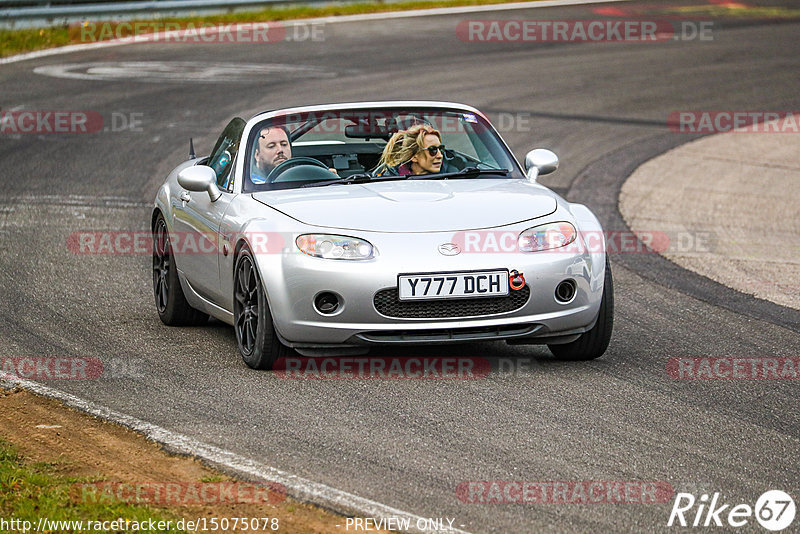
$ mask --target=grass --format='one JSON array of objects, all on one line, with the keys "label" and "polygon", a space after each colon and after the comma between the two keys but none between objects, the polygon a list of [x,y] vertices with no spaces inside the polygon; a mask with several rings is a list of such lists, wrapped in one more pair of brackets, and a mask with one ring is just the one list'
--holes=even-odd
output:
[{"label": "grass", "polygon": [[[54,521],[113,521],[121,518],[139,522],[156,521],[172,521],[173,529],[157,531],[175,533],[184,531],[175,529],[174,526],[178,518],[163,511],[144,506],[139,506],[121,503],[95,502],[91,499],[75,498],[74,484],[89,482],[86,478],[71,477],[60,472],[64,470],[64,465],[42,462],[26,465],[12,446],[0,440],[0,518],[7,522],[11,520],[28,521],[35,529],[41,517]],[[10,531],[21,530],[12,524],[0,525],[0,531]],[[74,527],[50,531],[82,532]],[[156,532],[145,529],[138,532]]]},{"label": "grass", "polygon": [[[479,5],[504,3],[510,0],[448,0],[430,1],[410,0],[387,4],[380,1],[374,2],[349,3],[340,5],[271,7],[256,11],[236,12],[207,16],[177,17],[153,19],[161,23],[174,22],[198,26],[202,24],[220,24],[250,22],[262,22],[332,16],[387,12],[416,9]],[[76,36],[76,28],[65,25],[42,28],[0,29],[0,57],[81,42]],[[109,27],[113,29],[118,22],[112,22]],[[153,31],[151,26],[147,31]]]},{"label": "grass", "polygon": [[218,475],[207,475],[209,476],[204,476],[200,478],[200,482],[205,483],[213,483],[222,482],[226,480],[226,478],[222,476]]},{"label": "grass", "polygon": [[49,27],[38,29],[0,30],[0,57],[3,57],[19,53],[60,46],[70,44],[70,38],[66,27]]}]

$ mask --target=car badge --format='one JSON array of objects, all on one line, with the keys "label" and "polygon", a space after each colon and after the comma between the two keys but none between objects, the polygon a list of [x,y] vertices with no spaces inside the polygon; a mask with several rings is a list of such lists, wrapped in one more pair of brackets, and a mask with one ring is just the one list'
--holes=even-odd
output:
[{"label": "car badge", "polygon": [[460,254],[461,248],[457,244],[453,243],[446,243],[439,245],[438,249],[440,253],[446,256],[452,256]]}]

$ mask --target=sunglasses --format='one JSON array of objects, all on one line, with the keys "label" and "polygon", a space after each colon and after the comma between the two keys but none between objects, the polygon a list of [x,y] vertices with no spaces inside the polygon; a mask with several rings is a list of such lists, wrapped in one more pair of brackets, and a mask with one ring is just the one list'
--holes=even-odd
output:
[{"label": "sunglasses", "polygon": [[422,150],[427,150],[428,154],[432,157],[434,156],[441,150],[444,155],[445,145],[441,145],[437,146],[430,146]]}]

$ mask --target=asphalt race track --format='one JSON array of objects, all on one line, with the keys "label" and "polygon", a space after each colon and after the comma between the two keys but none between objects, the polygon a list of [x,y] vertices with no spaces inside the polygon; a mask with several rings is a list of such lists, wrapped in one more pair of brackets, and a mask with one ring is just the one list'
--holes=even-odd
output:
[{"label": "asphalt race track", "polygon": [[[676,110],[791,110],[800,108],[800,19],[790,1],[766,0],[747,4],[795,11],[794,18],[720,14],[700,0],[669,4],[709,7],[683,17],[715,21],[713,39],[648,43],[463,42],[455,34],[459,21],[470,19],[591,19],[597,5],[445,15],[323,25],[324,39],[261,44],[136,44],[33,59],[0,66],[1,110],[91,110],[102,114],[107,131],[90,134],[0,134],[2,198],[0,202],[0,344],[4,356],[68,356],[101,358],[108,371],[97,380],[49,381],[47,385],[273,467],[421,516],[455,518],[455,526],[470,532],[639,532],[697,530],[666,526],[673,501],[651,504],[493,504],[460,502],[455,489],[463,481],[661,481],[696,495],[719,492],[727,504],[751,503],[770,488],[800,496],[800,383],[796,380],[675,380],[665,370],[670,357],[797,357],[800,353],[799,314],[685,275],[669,262],[630,253],[612,256],[616,293],[615,333],[605,357],[590,363],[555,363],[545,347],[515,347],[502,343],[373,351],[378,356],[469,356],[490,358],[494,371],[480,380],[289,380],[247,369],[238,355],[233,329],[216,322],[202,328],[169,328],[161,325],[153,305],[150,255],[90,255],[73,253],[66,247],[70,233],[82,231],[147,231],[153,195],[168,170],[186,157],[190,135],[199,153],[207,152],[230,117],[291,105],[381,99],[426,99],[464,102],[507,122],[501,133],[520,159],[532,147],[548,147],[560,155],[561,169],[540,181],[596,210],[608,230],[625,230],[615,199],[622,181],[639,163],[695,137],[670,132],[666,117]],[[746,531],[765,531],[752,520]]]}]

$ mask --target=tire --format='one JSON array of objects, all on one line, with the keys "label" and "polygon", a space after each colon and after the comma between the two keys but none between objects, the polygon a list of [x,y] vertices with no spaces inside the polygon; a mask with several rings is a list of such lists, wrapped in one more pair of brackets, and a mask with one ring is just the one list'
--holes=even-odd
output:
[{"label": "tire", "polygon": [[261,370],[270,370],[276,360],[292,353],[291,349],[282,344],[276,333],[263,287],[252,254],[246,245],[240,250],[236,263],[234,281],[234,325],[238,348],[244,362],[251,368]]},{"label": "tire", "polygon": [[596,323],[590,330],[584,333],[575,341],[564,344],[552,344],[547,346],[555,357],[561,360],[578,361],[595,359],[603,355],[609,344],[613,329],[614,303],[613,280],[608,256],[606,256],[606,266],[602,298]]},{"label": "tire", "polygon": [[169,326],[188,326],[205,324],[208,320],[208,315],[191,307],[186,300],[179,280],[172,247],[169,238],[169,233],[163,215],[159,215],[153,227],[153,286],[156,308],[162,322]]}]

